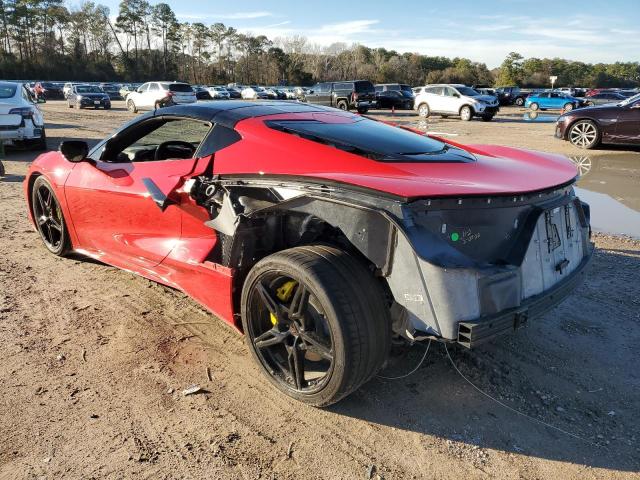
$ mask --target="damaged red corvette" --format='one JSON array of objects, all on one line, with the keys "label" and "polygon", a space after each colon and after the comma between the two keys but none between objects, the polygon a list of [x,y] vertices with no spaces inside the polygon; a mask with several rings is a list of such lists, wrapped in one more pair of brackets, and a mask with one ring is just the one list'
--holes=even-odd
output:
[{"label": "damaged red corvette", "polygon": [[580,280],[591,257],[589,207],[574,195],[575,166],[565,157],[499,146],[464,146],[346,112],[299,102],[220,102],[163,108],[134,119],[90,150],[84,141],[64,141],[59,152],[44,153],[33,162],[24,183],[30,215],[46,247],[57,256],[76,252],[183,291],[246,335],[250,351],[271,383],[287,394],[310,405],[325,406],[340,400],[374,376],[385,364],[392,341],[453,341],[470,348],[528,323],[567,296]]}]

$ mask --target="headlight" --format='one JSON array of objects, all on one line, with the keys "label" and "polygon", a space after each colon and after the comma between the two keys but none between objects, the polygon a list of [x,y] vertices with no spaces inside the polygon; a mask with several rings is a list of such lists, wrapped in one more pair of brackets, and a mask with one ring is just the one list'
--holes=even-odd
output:
[{"label": "headlight", "polygon": [[77,95],[76,98],[76,100],[80,101],[83,100],[84,97],[81,95]]}]

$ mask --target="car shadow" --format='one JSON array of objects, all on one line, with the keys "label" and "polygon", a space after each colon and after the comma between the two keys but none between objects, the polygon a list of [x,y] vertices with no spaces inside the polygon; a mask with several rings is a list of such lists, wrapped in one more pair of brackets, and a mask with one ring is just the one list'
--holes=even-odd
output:
[{"label": "car shadow", "polygon": [[[611,268],[640,272],[640,258],[636,251],[597,252],[586,281],[570,298],[538,321],[531,322],[526,328],[472,351],[449,345],[450,358],[443,344],[433,342],[426,360],[414,374],[398,380],[388,380],[377,377],[349,397],[328,409],[337,414],[416,433],[439,437],[458,444],[472,452],[479,447],[564,462],[623,471],[640,471],[640,461],[636,448],[640,425],[637,414],[640,409],[637,393],[640,383],[634,346],[640,338],[640,326],[637,321],[637,309],[624,306],[632,298],[638,298],[638,287],[634,292],[622,284],[631,280],[623,275],[612,277],[605,274]],[[415,346],[408,355],[381,372],[385,376],[400,376],[412,370],[423,356],[424,346]],[[461,373],[488,396],[480,393],[453,369],[452,361]],[[601,287],[603,280],[617,285],[608,286],[604,295]]]},{"label": "car shadow", "polygon": [[25,177],[24,175],[19,175],[7,174],[9,175],[0,176],[0,182],[7,183],[19,183],[23,181],[24,181]]}]

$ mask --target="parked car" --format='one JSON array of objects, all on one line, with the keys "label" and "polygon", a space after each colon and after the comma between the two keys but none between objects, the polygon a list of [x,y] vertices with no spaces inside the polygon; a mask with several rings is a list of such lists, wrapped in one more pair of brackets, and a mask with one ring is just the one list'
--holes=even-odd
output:
[{"label": "parked car", "polygon": [[234,87],[232,87],[226,86],[228,87],[224,87],[231,99],[238,99],[242,98],[241,91]]},{"label": "parked car", "polygon": [[296,100],[297,98],[296,92],[294,87],[282,87],[281,89],[284,93],[286,95],[286,99],[292,100]]},{"label": "parked car", "polygon": [[242,98],[245,99],[257,100],[258,99],[265,99],[265,100],[270,98],[268,94],[262,87],[256,86],[251,86],[244,88],[241,92]]},{"label": "parked car", "polygon": [[619,93],[598,93],[588,97],[584,101],[584,105],[589,106],[601,105],[611,103],[618,103],[627,98],[629,98]]},{"label": "parked car", "polygon": [[549,91],[533,94],[527,97],[524,106],[533,110],[561,109],[567,111],[583,106],[583,100],[579,99],[558,91]]},{"label": "parked car", "polygon": [[355,81],[325,82],[318,83],[304,93],[304,99],[307,103],[334,107],[343,110],[355,109],[360,113],[365,113],[371,108],[376,107],[375,90],[374,86],[370,81],[362,80],[353,80]]},{"label": "parked car", "polygon": [[23,145],[43,150],[47,148],[46,143],[46,135],[43,115],[30,91],[24,83],[0,81],[0,141],[10,145]]},{"label": "parked car", "polygon": [[484,121],[491,121],[499,109],[499,103],[497,97],[482,95],[471,88],[460,84],[435,84],[419,87],[414,102],[414,108],[420,116],[426,118],[433,113],[438,114],[444,117],[451,116],[460,116],[462,120],[469,121],[475,116],[479,117]]},{"label": "parked car", "polygon": [[640,94],[617,103],[578,109],[565,113],[559,117],[556,124],[555,136],[563,140],[567,140],[579,148],[590,149],[602,144],[617,144],[640,145]]},{"label": "parked car", "polygon": [[36,158],[25,174],[24,190],[29,216],[46,249],[59,257],[76,252],[185,292],[245,335],[248,348],[265,378],[284,393],[309,405],[324,406],[340,401],[376,375],[386,363],[392,343],[445,342],[470,348],[532,322],[571,293],[585,274],[594,248],[589,239],[589,207],[575,195],[576,168],[570,160],[551,154],[501,146],[477,145],[469,148],[350,113],[315,105],[281,101],[226,102],[167,107],[161,115],[147,114],[131,121],[90,150],[85,141],[64,141],[58,150]]},{"label": "parked car", "polygon": [[287,95],[283,91],[276,87],[265,87],[265,90],[268,94],[270,98],[274,98],[279,100],[283,100],[287,99]]},{"label": "parked car", "polygon": [[127,107],[130,111],[135,113],[139,110],[148,110],[160,108],[164,106],[186,104],[194,103],[198,100],[193,89],[189,84],[178,82],[147,82],[141,86],[134,92],[128,94],[126,102]]},{"label": "parked car", "polygon": [[44,98],[49,99],[64,99],[63,87],[59,84],[52,82],[41,82],[41,86],[45,89]]},{"label": "parked car", "polygon": [[405,84],[377,84],[375,86],[377,107],[382,109],[389,108],[406,109],[408,110],[413,109],[414,99],[414,94],[410,86]]},{"label": "parked car", "polygon": [[518,106],[523,106],[529,93],[520,89],[520,87],[516,86],[504,86],[496,89],[496,91],[500,105],[510,105],[514,104]]},{"label": "parked car", "polygon": [[414,99],[413,94],[408,95],[396,90],[387,90],[383,91],[376,91],[376,102],[377,108],[384,109],[404,109],[409,110],[413,109]]},{"label": "parked car", "polygon": [[122,99],[126,100],[128,94],[132,92],[137,90],[142,84],[136,83],[134,84],[126,84],[121,87],[119,91],[120,95],[121,95]]},{"label": "parked car", "polygon": [[115,84],[109,83],[102,83],[98,86],[108,95],[111,100],[122,100],[123,98],[120,92],[120,86]]},{"label": "parked car", "polygon": [[72,108],[76,107],[80,109],[90,107],[96,109],[101,107],[106,110],[111,108],[111,101],[109,95],[102,90],[99,86],[87,84],[77,84],[72,87],[71,91],[67,96],[68,107]]},{"label": "parked car", "polygon": [[208,86],[207,89],[213,99],[230,99],[231,97],[230,93],[227,89],[227,88],[220,86]]}]

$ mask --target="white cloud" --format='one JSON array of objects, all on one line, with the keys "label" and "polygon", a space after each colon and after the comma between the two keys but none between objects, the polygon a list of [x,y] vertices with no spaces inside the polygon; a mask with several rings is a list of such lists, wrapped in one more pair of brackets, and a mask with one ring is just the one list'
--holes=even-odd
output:
[{"label": "white cloud", "polygon": [[271,12],[265,11],[251,11],[247,12],[240,12],[221,14],[203,14],[181,13],[176,13],[177,17],[182,19],[191,20],[238,20],[255,19],[268,17],[272,17],[275,15]]}]

